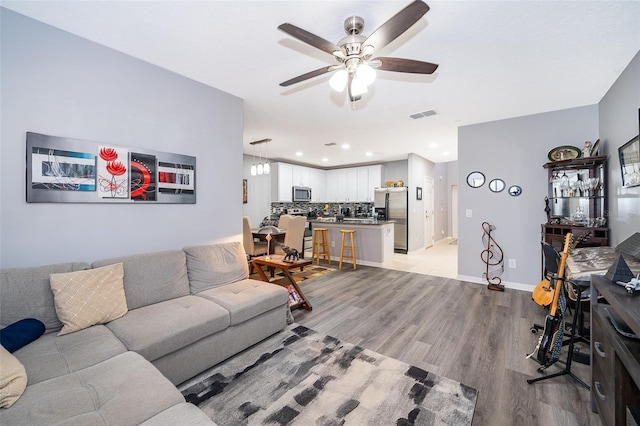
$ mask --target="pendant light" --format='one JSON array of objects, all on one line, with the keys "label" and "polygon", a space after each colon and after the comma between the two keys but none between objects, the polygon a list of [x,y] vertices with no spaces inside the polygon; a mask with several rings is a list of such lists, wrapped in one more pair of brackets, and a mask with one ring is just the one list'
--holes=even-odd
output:
[{"label": "pendant light", "polygon": [[265,145],[265,158],[263,164],[262,154],[262,144],[266,144],[272,140],[267,138],[268,139],[257,140],[259,141],[250,142],[250,145],[254,146],[254,151],[256,145],[260,145],[259,160],[256,167],[255,156],[255,150],[254,153],[254,160],[253,164],[251,168],[251,176],[262,175],[266,175],[270,174],[270,165],[266,153],[267,150]]},{"label": "pendant light", "polygon": [[[265,175],[266,175],[270,173],[270,166],[268,161],[267,150],[267,146],[265,141],[265,162],[263,167],[263,171]],[[267,141],[268,143],[268,140]]]},{"label": "pendant light", "polygon": [[257,173],[258,175],[262,175],[263,174],[262,155],[262,148],[260,145],[259,158],[259,162],[257,168]]},{"label": "pendant light", "polygon": [[256,176],[257,174],[257,170],[255,162],[255,147],[254,145],[253,152],[253,163],[250,169],[250,172],[251,176]]}]

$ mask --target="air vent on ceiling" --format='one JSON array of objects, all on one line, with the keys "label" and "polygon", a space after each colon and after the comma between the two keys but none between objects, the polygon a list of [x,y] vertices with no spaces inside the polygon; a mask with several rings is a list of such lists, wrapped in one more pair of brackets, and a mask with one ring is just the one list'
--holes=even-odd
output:
[{"label": "air vent on ceiling", "polygon": [[437,113],[433,110],[429,110],[425,111],[411,114],[409,116],[414,119],[417,119],[434,115]]},{"label": "air vent on ceiling", "polygon": [[323,145],[328,146],[334,146],[337,144],[335,143],[326,143]]}]

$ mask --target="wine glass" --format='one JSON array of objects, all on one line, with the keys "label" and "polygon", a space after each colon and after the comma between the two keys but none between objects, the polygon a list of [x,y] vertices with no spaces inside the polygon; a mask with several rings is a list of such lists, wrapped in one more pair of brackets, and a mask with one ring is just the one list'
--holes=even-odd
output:
[{"label": "wine glass", "polygon": [[589,179],[590,183],[590,187],[592,191],[592,194],[590,195],[596,196],[599,184],[600,181],[598,177],[594,177]]},{"label": "wine glass", "polygon": [[560,182],[561,196],[565,197],[566,196],[565,191],[568,191],[569,187],[569,178],[566,174],[566,172],[565,172],[560,179]]}]

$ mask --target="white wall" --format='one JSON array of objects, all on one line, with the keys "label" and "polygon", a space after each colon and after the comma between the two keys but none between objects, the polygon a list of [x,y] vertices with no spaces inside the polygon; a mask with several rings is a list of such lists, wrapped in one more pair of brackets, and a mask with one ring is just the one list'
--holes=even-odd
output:
[{"label": "white wall", "polygon": [[610,235],[610,245],[615,246],[636,232],[640,232],[640,187],[622,188],[620,164],[617,150],[622,145],[638,135],[639,131],[640,85],[640,53],[638,53],[599,103],[599,115],[600,137],[606,153],[609,157],[608,180],[609,198],[608,202]]},{"label": "white wall", "polygon": [[[505,270],[501,277],[503,281],[514,287],[526,288],[535,286],[539,281],[541,256],[540,252],[541,224],[546,222],[544,198],[547,194],[548,179],[546,170],[542,166],[549,161],[547,154],[552,148],[563,145],[572,145],[581,148],[587,140],[595,141],[598,137],[598,105],[588,106],[461,127],[458,134],[459,226],[458,259],[458,273],[461,278],[481,282],[486,267],[479,254],[485,249],[482,242],[482,223],[486,221],[498,228],[491,234],[505,254]],[[503,178],[507,187],[520,184],[523,193],[517,197],[510,196],[506,190],[499,193],[490,193],[487,184],[493,178]],[[486,183],[480,188],[470,188],[466,183],[466,176],[473,171],[480,171],[486,175]],[[516,259],[517,269],[507,268],[509,258]],[[466,209],[472,210],[472,217],[466,218]]]},{"label": "white wall", "polygon": [[[2,49],[1,54],[1,106],[2,110],[0,192],[0,258],[2,267],[26,266],[69,261],[87,261],[120,255],[179,248],[189,245],[241,238],[242,120],[242,100],[230,95],[5,9],[0,9]],[[188,205],[137,204],[133,205],[51,203],[27,204],[25,200],[25,135],[26,131],[196,156],[196,173],[197,203]]]}]

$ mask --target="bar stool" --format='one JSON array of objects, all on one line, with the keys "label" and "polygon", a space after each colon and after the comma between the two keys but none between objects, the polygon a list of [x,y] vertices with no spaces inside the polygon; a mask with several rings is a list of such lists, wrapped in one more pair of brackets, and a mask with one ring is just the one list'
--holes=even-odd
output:
[{"label": "bar stool", "polygon": [[320,256],[329,263],[331,262],[329,245],[328,240],[328,228],[313,228],[312,263],[315,258],[317,266],[319,264]]},{"label": "bar stool", "polygon": [[[356,263],[355,244],[354,237],[356,230],[340,230],[342,235],[341,242],[341,247],[339,263],[339,267],[341,270],[345,250],[346,251],[350,251],[354,271],[356,268]],[[345,235],[350,235],[350,245],[345,245]]]}]

